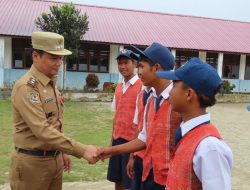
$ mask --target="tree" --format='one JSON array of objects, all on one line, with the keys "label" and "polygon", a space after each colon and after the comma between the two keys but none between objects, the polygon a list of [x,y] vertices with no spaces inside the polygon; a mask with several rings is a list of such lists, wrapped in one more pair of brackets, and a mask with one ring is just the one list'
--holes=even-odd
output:
[{"label": "tree", "polygon": [[[72,56],[77,58],[78,54],[78,50],[80,47],[80,41],[84,39],[83,38],[84,34],[89,30],[88,25],[89,23],[87,14],[85,12],[82,16],[81,14],[81,10],[77,9],[76,8],[73,3],[68,3],[70,4],[66,4],[59,6],[50,6],[50,12],[52,13],[47,13],[43,12],[40,17],[38,17],[35,21],[36,26],[42,30],[45,31],[54,32],[60,34],[64,36],[65,44],[65,48],[70,50],[71,52],[72,50]],[[63,72],[62,89],[64,89],[65,78],[66,64],[67,60],[65,58],[63,68]]]}]

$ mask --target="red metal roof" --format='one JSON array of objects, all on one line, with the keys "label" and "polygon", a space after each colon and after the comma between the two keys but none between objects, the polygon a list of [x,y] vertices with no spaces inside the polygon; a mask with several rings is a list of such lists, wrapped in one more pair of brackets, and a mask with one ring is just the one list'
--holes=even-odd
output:
[{"label": "red metal roof", "polygon": [[[139,11],[84,5],[75,5],[89,16],[89,26],[90,30],[85,34],[84,39],[88,41],[99,42],[105,42],[113,44],[125,44],[148,45],[155,41],[159,42],[172,48],[187,49],[203,50],[223,52],[229,52],[250,53],[250,23],[246,22],[242,22],[225,20],[186,16],[170,14]],[[51,5],[59,5],[60,3],[38,0],[0,0],[0,35],[17,36],[31,36],[32,31],[37,30],[33,21],[43,12],[48,12]]]}]

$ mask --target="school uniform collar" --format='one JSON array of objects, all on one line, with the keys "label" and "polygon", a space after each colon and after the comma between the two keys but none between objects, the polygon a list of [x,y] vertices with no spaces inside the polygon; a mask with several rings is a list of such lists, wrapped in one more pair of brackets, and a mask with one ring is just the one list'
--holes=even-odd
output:
[{"label": "school uniform collar", "polygon": [[208,112],[207,114],[202,115],[191,119],[185,122],[183,122],[180,124],[182,135],[183,136],[197,126],[201,125],[202,124],[210,121],[211,120],[211,116]]},{"label": "school uniform collar", "polygon": [[135,75],[134,75],[126,84],[124,79],[123,78],[122,84],[125,85],[129,83],[130,85],[134,85],[136,83],[139,78],[137,74]]},{"label": "school uniform collar", "polygon": [[32,65],[30,70],[33,75],[36,79],[40,81],[43,86],[47,86],[50,81],[55,82],[57,77],[58,76],[55,76],[52,78],[47,77],[46,75],[41,72],[33,65]]},{"label": "school uniform collar", "polygon": [[[165,100],[169,98],[170,91],[171,91],[173,87],[173,83],[171,82],[162,92],[160,95],[164,98],[162,99],[166,99]],[[152,88],[153,93],[152,91],[152,93],[155,98],[157,98],[158,97],[154,88]]]},{"label": "school uniform collar", "polygon": [[151,92],[155,91],[154,90],[154,88],[152,86],[149,90],[146,86],[142,85],[142,90],[143,90],[148,93]]}]

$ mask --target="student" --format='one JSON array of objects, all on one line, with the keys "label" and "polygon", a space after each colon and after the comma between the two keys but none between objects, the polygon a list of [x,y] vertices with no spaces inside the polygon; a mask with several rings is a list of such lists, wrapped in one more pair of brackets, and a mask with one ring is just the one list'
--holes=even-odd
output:
[{"label": "student", "polygon": [[172,89],[171,81],[160,78],[156,76],[156,71],[172,70],[175,64],[175,61],[173,56],[168,48],[158,43],[154,43],[144,51],[137,50],[140,52],[140,57],[139,64],[142,68],[142,74],[141,78],[143,85],[152,87],[156,90],[152,93],[152,98],[149,99],[146,108],[145,120],[142,132],[139,134],[138,138],[126,144],[104,148],[100,152],[104,158],[112,155],[138,151],[146,148],[146,152],[143,161],[143,174],[142,179],[143,183],[141,189],[146,190],[163,190],[165,187],[171,152],[174,148],[174,134],[180,123],[180,118],[178,114],[172,110],[168,100],[170,90]]},{"label": "student", "polygon": [[[134,70],[136,66],[136,61],[133,59],[137,56],[130,50],[122,49],[124,50],[119,51],[117,58],[118,65],[118,69],[121,74],[124,78],[122,82],[117,85],[112,105],[115,111],[113,125],[112,146],[118,145],[129,142],[134,139],[134,130],[133,117],[135,112],[136,100],[137,96],[141,90],[142,84],[140,80],[136,74],[134,74]],[[131,181],[127,175],[126,170],[126,166],[128,162],[129,157],[129,153],[113,156],[110,158],[107,177],[108,180],[115,183],[115,189],[118,190],[129,189],[131,185]]]},{"label": "student", "polygon": [[[143,163],[143,158],[145,153],[145,149],[134,153],[131,153],[130,156],[127,166],[127,173],[128,175],[132,180],[131,190],[140,190],[142,185],[142,181]],[[136,108],[133,123],[134,121],[135,127],[135,138],[137,138],[139,133],[140,132],[141,132],[143,128],[144,114],[145,107],[148,100],[152,94],[152,88],[149,86],[143,86],[143,87],[142,91],[138,94],[136,102]],[[138,65],[138,75],[140,79],[142,75],[142,69],[140,65]]]},{"label": "student", "polygon": [[206,108],[214,105],[216,101],[215,96],[221,85],[221,80],[216,71],[213,67],[197,58],[191,58],[186,64],[175,71],[161,72],[157,73],[158,76],[169,80],[174,80],[174,86],[170,95],[170,102],[174,110],[181,114],[183,121],[178,129],[176,133],[176,149],[171,159],[171,163],[168,175],[166,190],[190,190],[188,189],[197,190],[231,190],[231,172],[233,161],[233,156],[230,148],[223,140],[220,134],[214,126],[210,122],[211,119],[210,114],[206,112]]}]

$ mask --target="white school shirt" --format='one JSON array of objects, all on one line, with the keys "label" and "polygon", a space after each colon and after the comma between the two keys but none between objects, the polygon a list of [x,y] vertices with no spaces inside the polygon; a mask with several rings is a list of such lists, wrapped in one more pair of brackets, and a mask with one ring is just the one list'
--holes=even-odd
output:
[{"label": "white school shirt", "polygon": [[[233,156],[232,152],[230,148],[224,141],[219,139],[215,137],[210,136],[205,138],[200,142],[195,151],[193,159],[193,168],[196,175],[202,184],[202,190],[231,190],[231,173],[233,162]],[[211,120],[210,114],[206,114],[197,117],[185,122],[186,123],[182,122],[180,126],[182,131],[182,137],[186,134],[191,130],[197,126],[203,123],[207,122]]]},{"label": "white school shirt", "polygon": [[[138,101],[139,93],[136,100],[136,107],[134,116],[133,123],[136,125],[138,125],[138,116],[139,112],[138,107]],[[150,91],[153,91],[153,87],[148,90],[147,89],[144,85],[142,88],[144,92],[145,90],[148,94]],[[151,92],[147,100],[147,103],[148,101],[152,95],[152,92]]]}]

